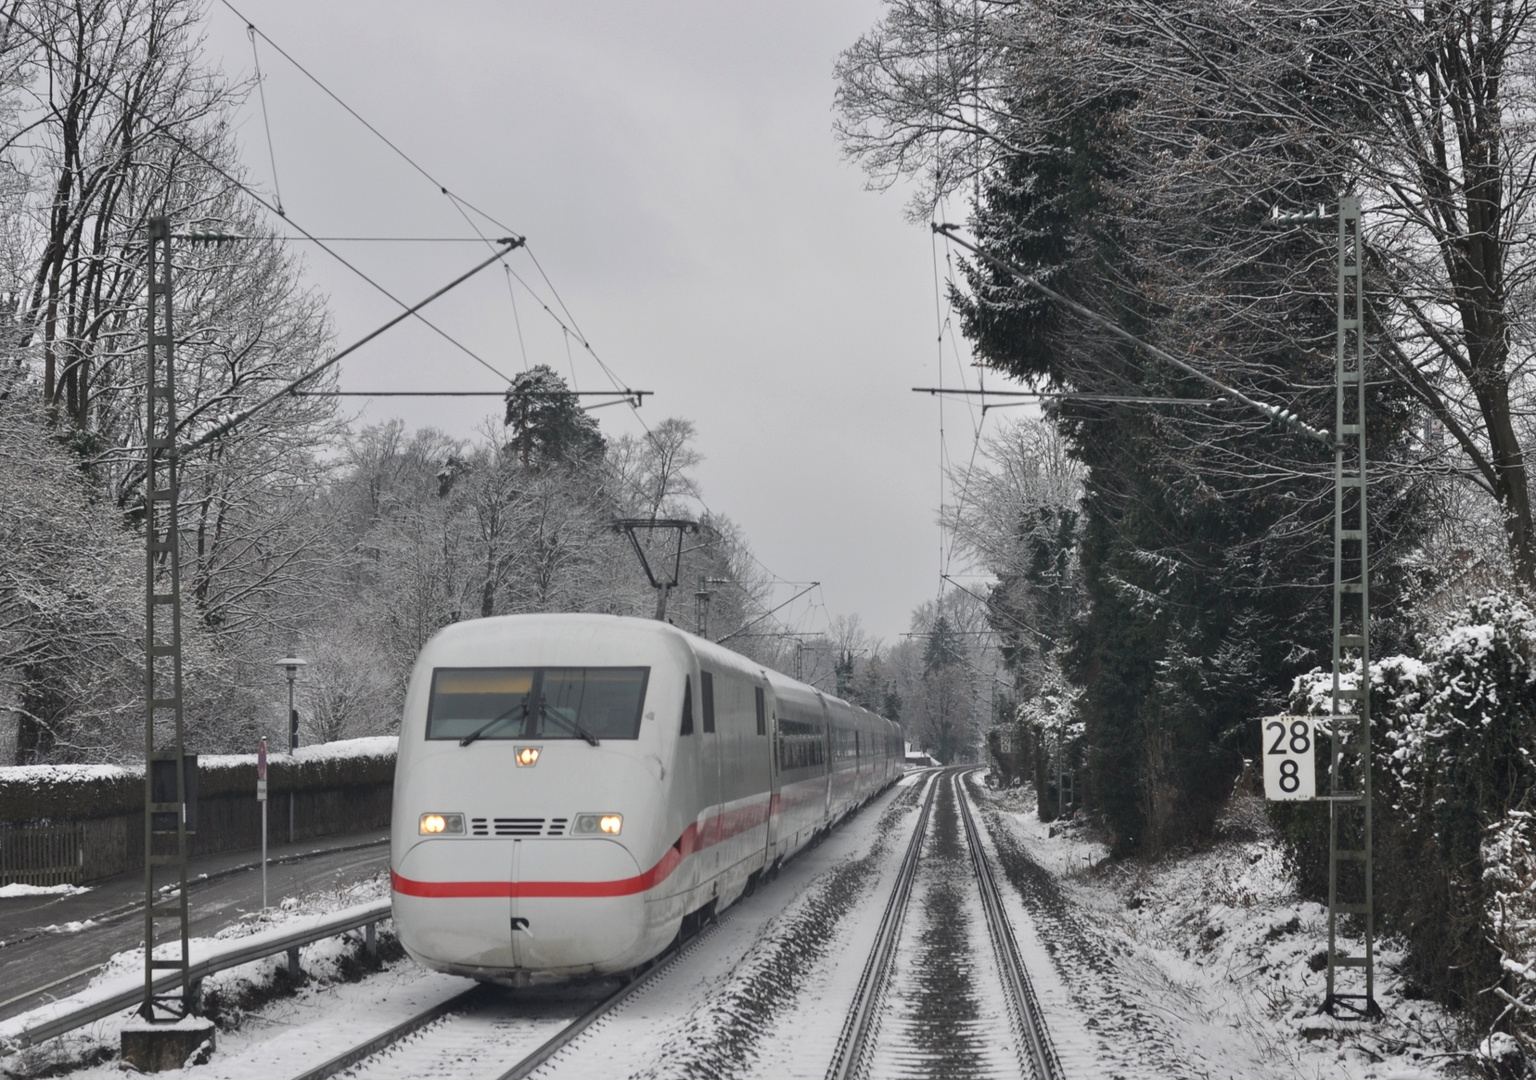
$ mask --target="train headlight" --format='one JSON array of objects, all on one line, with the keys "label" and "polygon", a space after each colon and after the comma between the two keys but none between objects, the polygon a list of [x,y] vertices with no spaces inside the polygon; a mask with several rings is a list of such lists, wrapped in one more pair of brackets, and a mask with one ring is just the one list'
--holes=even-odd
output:
[{"label": "train headlight", "polygon": [[419,835],[464,835],[464,816],[459,813],[428,813],[422,815],[419,822]]},{"label": "train headlight", "polygon": [[618,835],[622,828],[622,815],[615,813],[583,813],[576,816],[572,833],[591,835],[595,834]]},{"label": "train headlight", "polygon": [[517,747],[515,754],[515,762],[518,767],[529,767],[535,765],[539,759],[541,751],[541,747],[527,746]]}]

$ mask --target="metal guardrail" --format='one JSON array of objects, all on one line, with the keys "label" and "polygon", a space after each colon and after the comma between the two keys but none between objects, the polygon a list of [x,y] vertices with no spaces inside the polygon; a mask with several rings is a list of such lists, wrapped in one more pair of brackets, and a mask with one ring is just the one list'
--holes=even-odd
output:
[{"label": "metal guardrail", "polygon": [[[391,917],[391,900],[385,899],[368,905],[349,908],[317,923],[309,923],[305,928],[284,933],[269,931],[231,942],[228,947],[194,959],[190,968],[190,977],[194,983],[218,972],[286,952],[290,954],[290,963],[296,966],[296,954],[299,947],[360,928],[371,927]],[[136,979],[132,987],[21,1029],[0,1039],[17,1049],[23,1049],[133,1007],[144,998],[143,982]],[[170,989],[180,982],[180,971],[170,973],[154,981],[156,990]]]}]

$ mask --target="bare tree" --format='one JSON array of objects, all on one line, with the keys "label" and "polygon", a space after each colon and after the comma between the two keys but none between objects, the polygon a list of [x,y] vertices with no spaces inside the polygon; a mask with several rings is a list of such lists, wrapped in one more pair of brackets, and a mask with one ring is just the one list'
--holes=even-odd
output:
[{"label": "bare tree", "polygon": [[116,368],[135,350],[141,320],[134,316],[144,285],[141,248],[148,217],[161,212],[189,222],[201,217],[204,202],[229,184],[220,178],[210,186],[207,159],[228,158],[222,121],[236,95],[221,78],[197,64],[199,6],[186,0],[113,0],[90,4],[56,0],[15,3],[5,30],[23,79],[16,126],[0,144],[0,152],[32,185],[28,209],[35,221],[32,264],[21,321],[21,343],[41,354],[41,391],[51,413],[84,432],[97,427],[96,400],[125,378]]},{"label": "bare tree", "polygon": [[623,436],[615,440],[609,449],[609,464],[618,482],[622,498],[627,504],[632,516],[657,518],[683,513],[684,500],[698,496],[698,488],[691,473],[704,459],[692,444],[697,432],[692,422],[679,417],[670,417],[658,424],[643,437]]},{"label": "bare tree", "polygon": [[88,749],[116,743],[110,734],[131,696],[136,662],[134,647],[141,619],[129,539],[118,527],[110,510],[91,500],[88,487],[64,450],[48,439],[41,411],[15,393],[0,399],[0,683],[11,684],[9,710],[16,719],[15,752],[20,763],[76,757]]},{"label": "bare tree", "polygon": [[[1396,0],[1236,7],[1214,0],[1030,0],[1024,3],[894,0],[879,26],[843,55],[839,99],[845,145],[884,183],[902,174],[925,179],[921,214],[975,179],[1004,177],[1010,161],[1062,147],[1061,132],[1086,131],[1084,117],[1097,117],[1112,138],[1114,160],[1094,181],[1113,218],[1119,259],[1095,268],[1103,282],[1077,298],[1113,314],[1126,294],[1152,301],[1161,317],[1143,332],[1239,386],[1259,387],[1315,422],[1331,414],[1327,395],[1286,387],[1276,371],[1234,353],[1234,345],[1261,335],[1324,362],[1330,350],[1331,234],[1275,229],[1268,212],[1330,204],[1350,189],[1364,196],[1368,223],[1370,308],[1380,352],[1372,361],[1422,413],[1442,425],[1455,452],[1410,464],[1416,472],[1449,472],[1485,492],[1498,506],[1514,576],[1528,588],[1536,584],[1536,545],[1522,440],[1531,351],[1536,97],[1530,3],[1525,0],[1461,0],[1425,5]],[[1246,471],[1257,486],[1306,465],[1277,459],[1260,468],[1234,445],[1224,469]],[[1224,440],[1217,428],[1168,424],[1170,435],[1219,448]]]}]

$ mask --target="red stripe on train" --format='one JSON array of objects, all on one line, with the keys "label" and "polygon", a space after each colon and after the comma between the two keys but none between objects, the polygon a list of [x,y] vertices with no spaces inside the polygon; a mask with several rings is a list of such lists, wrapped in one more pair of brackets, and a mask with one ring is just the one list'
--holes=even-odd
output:
[{"label": "red stripe on train", "polygon": [[777,808],[778,796],[716,815],[707,821],[703,829],[691,823],[657,864],[644,873],[625,879],[587,882],[577,881],[495,881],[427,882],[406,878],[391,869],[393,891],[406,895],[430,898],[565,898],[625,896],[647,891],[667,879],[686,856],[763,824]]}]

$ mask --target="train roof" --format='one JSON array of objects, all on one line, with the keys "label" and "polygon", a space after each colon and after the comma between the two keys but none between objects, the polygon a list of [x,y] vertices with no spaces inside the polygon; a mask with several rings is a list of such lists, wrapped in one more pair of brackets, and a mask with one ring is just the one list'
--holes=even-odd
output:
[{"label": "train roof", "polygon": [[610,640],[622,634],[648,640],[661,647],[684,648],[716,665],[733,668],[745,674],[763,674],[777,693],[787,692],[792,695],[816,695],[894,724],[888,720],[827,692],[789,677],[722,645],[698,636],[672,624],[656,620],[601,613],[529,613],[463,620],[443,628],[424,646],[423,655],[437,650],[532,633],[548,634],[553,630],[572,636],[587,636]]}]

